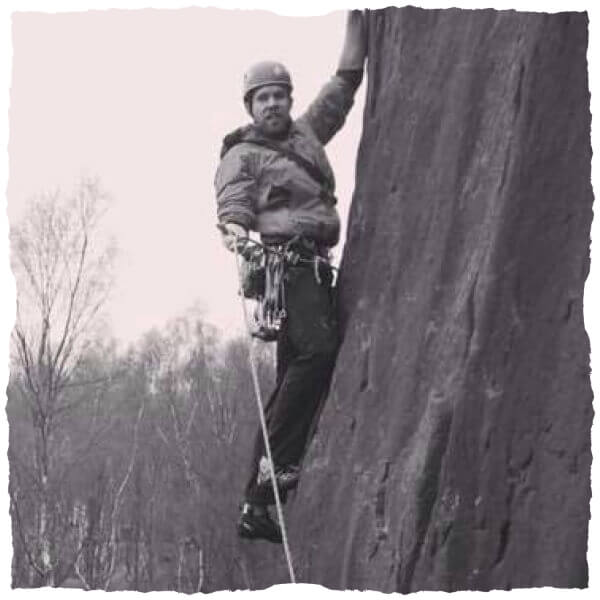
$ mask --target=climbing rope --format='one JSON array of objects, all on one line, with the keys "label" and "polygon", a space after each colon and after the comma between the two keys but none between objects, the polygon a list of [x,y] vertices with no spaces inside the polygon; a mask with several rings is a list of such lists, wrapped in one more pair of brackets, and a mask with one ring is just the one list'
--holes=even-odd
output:
[{"label": "climbing rope", "polygon": [[[253,337],[243,293],[240,293],[243,307],[244,320],[251,342],[250,353],[249,357],[253,382],[260,420],[261,428],[265,446],[269,467],[271,483],[273,488],[279,524],[281,528],[283,545],[291,583],[295,583],[295,575],[287,537],[287,533],[277,484],[275,471],[268,435],[257,371],[255,360],[254,351],[256,341]],[[243,285],[238,243],[245,240],[236,234],[234,243],[236,264],[240,286],[240,291]]]}]

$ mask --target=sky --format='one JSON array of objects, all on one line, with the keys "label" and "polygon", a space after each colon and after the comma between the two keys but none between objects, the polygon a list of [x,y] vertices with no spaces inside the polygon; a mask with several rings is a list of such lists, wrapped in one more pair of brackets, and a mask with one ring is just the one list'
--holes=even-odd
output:
[{"label": "sky", "polygon": [[[153,327],[160,327],[193,305],[201,307],[207,320],[229,334],[242,330],[243,322],[233,256],[222,247],[217,227],[213,180],[223,135],[250,120],[241,101],[242,76],[249,64],[272,57],[288,66],[294,82],[295,115],[299,115],[319,89],[334,74],[343,40],[345,13],[338,11],[322,17],[289,17],[266,13],[204,8],[187,8],[178,10],[111,11],[49,14],[24,12],[13,15],[13,75],[10,99],[10,173],[7,192],[9,222],[18,222],[30,197],[56,189],[69,193],[81,176],[96,176],[113,200],[104,225],[114,236],[119,249],[115,289],[105,308],[115,337],[128,343]],[[365,89],[363,85],[346,126],[327,148],[338,180],[339,207],[344,223],[350,201]]]},{"label": "sky", "polygon": [[[7,240],[9,222],[18,221],[28,198],[57,188],[70,192],[81,176],[97,176],[114,201],[106,223],[120,249],[114,293],[106,308],[114,336],[125,345],[152,327],[160,327],[192,306],[201,306],[207,319],[229,335],[243,330],[233,257],[222,248],[217,231],[213,182],[222,135],[249,120],[241,101],[241,83],[244,70],[255,61],[274,57],[288,66],[293,76],[296,117],[335,70],[343,37],[344,14],[339,9],[350,6],[384,7],[391,2],[240,2],[210,1],[212,7],[261,7],[280,13],[188,8],[191,2],[91,1],[68,2],[23,0],[4,2],[1,16],[4,69],[5,160],[0,163],[7,197],[6,217],[0,220],[0,238]],[[326,148],[338,181],[339,209],[345,222],[351,198],[365,87],[364,81],[346,125]],[[528,10],[588,10],[591,21],[589,55],[592,114],[596,114],[598,15],[591,2],[438,2],[410,2],[423,7],[489,7]],[[597,315],[598,298],[597,251],[592,244],[592,268],[586,285],[585,322],[592,341],[592,365],[597,364],[595,341],[600,339]],[[14,287],[8,264],[8,242],[2,251],[2,320],[6,351],[14,314]],[[597,184],[597,128],[592,131],[594,149],[593,180]],[[597,556],[597,534],[590,537],[590,549]],[[0,587],[5,590],[9,575],[7,568],[0,578]],[[2,556],[0,571],[9,564],[9,553]],[[593,223],[592,238],[598,240],[598,219]],[[0,493],[0,512],[8,510]],[[0,365],[6,364],[7,352],[2,351]],[[599,389],[594,368],[591,384]],[[597,520],[596,499],[591,508]]]}]

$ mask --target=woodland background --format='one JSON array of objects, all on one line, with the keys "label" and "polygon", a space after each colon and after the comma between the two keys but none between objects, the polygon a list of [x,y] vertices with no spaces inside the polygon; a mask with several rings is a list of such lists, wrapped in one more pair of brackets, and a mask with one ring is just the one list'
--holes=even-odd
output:
[{"label": "woodland background", "polygon": [[[243,558],[235,554],[235,522],[251,444],[257,425],[248,357],[249,345],[246,339],[222,340],[194,307],[161,330],[152,330],[123,352],[107,335],[101,311],[111,290],[115,247],[100,227],[110,203],[97,180],[84,180],[72,195],[43,194],[32,201],[24,218],[11,230],[12,264],[18,291],[17,321],[11,340],[11,364],[7,411],[9,423],[10,504],[14,553],[12,565],[12,587],[64,586],[94,589],[174,590],[192,592],[228,588],[234,580],[243,581],[247,576]],[[257,352],[260,379],[265,394],[273,376],[272,346],[264,344]]]}]

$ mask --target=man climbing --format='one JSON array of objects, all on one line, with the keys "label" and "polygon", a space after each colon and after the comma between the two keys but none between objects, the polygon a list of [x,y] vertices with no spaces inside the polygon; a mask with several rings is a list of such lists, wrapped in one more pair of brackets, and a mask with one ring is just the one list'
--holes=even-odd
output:
[{"label": "man climbing", "polygon": [[[254,122],[236,130],[224,138],[220,164],[215,179],[218,217],[226,248],[234,252],[247,237],[249,229],[258,232],[265,247],[277,249],[282,256],[296,258],[285,263],[281,297],[285,299],[285,316],[277,333],[277,383],[265,409],[265,413],[277,484],[282,497],[297,484],[300,464],[313,420],[328,388],[339,340],[332,300],[331,269],[328,263],[329,249],[338,242],[340,225],[334,194],[334,177],[323,147],[342,126],[362,79],[367,47],[364,15],[356,10],[348,13],[344,43],[337,71],[302,116],[295,120],[290,119],[292,83],[287,69],[277,62],[267,61],[252,66],[243,77],[244,105]],[[268,506],[275,502],[269,477],[262,432],[258,431],[249,477],[237,530],[242,537],[281,542],[281,528],[269,515]]]}]

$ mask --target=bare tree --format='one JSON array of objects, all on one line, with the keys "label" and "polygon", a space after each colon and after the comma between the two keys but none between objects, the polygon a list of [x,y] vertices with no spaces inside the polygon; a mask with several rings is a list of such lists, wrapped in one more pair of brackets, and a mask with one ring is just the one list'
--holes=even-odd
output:
[{"label": "bare tree", "polygon": [[57,425],[65,412],[90,399],[86,393],[73,393],[74,389],[106,382],[110,375],[105,373],[93,381],[82,381],[79,368],[94,340],[100,322],[100,311],[108,296],[112,283],[112,265],[115,254],[113,243],[103,236],[100,226],[102,217],[107,207],[107,199],[97,180],[83,180],[71,196],[66,197],[60,193],[42,195],[31,202],[23,220],[11,229],[12,266],[17,285],[17,316],[12,338],[12,379],[20,400],[27,406],[32,430],[32,454],[36,496],[35,518],[29,519],[30,527],[26,526],[19,503],[24,490],[15,489],[18,480],[11,478],[11,492],[13,516],[25,554],[41,585],[58,585],[65,566],[77,560],[82,549],[77,547],[71,557],[60,556],[57,535],[60,512],[53,495],[53,480],[57,456],[68,440],[58,438],[56,434]]},{"label": "bare tree", "polygon": [[[97,183],[87,181],[68,200],[58,194],[39,197],[12,232],[13,268],[17,282],[18,314],[12,340],[13,360],[9,395],[11,494],[14,539],[13,584],[19,586],[64,585],[95,589],[177,589],[184,592],[211,591],[243,575],[240,585],[249,581],[244,559],[231,532],[248,454],[257,424],[249,367],[247,340],[235,340],[223,346],[197,307],[171,322],[163,331],[152,331],[124,356],[98,335],[102,306],[110,289],[113,248],[102,235],[101,218],[107,203]],[[273,377],[272,357],[267,349],[259,358],[260,378],[265,387]]]}]

